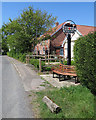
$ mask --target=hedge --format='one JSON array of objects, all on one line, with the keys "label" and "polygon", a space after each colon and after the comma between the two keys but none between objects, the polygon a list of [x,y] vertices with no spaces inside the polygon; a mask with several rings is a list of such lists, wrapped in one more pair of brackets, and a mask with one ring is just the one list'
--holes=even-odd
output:
[{"label": "hedge", "polygon": [[[65,60],[66,61],[61,61],[61,64],[67,65],[67,61]],[[75,64],[74,60],[71,60],[71,65],[75,65]]]},{"label": "hedge", "polygon": [[[29,63],[33,65],[37,68],[39,68],[39,60],[37,59],[30,59]],[[46,64],[45,63],[44,61],[41,61],[41,65],[42,67]]]},{"label": "hedge", "polygon": [[92,33],[90,33],[87,35],[83,37],[81,37],[77,40],[75,41],[74,50],[74,60],[77,72],[77,74],[80,80],[81,84],[85,86],[90,89],[93,94],[96,95],[96,32]]},{"label": "hedge", "polygon": [[16,53],[13,51],[9,51],[11,52],[7,52],[7,55],[10,57],[12,57],[18,60],[20,60],[20,61],[25,63],[26,61],[26,54],[24,53]]}]

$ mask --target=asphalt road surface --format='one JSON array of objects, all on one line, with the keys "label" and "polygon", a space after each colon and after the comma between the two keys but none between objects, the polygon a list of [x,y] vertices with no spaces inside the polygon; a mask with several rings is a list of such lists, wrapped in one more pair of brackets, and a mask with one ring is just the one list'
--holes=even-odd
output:
[{"label": "asphalt road surface", "polygon": [[[18,74],[12,63],[9,61],[7,56],[3,56],[2,59],[2,118],[34,118],[34,116],[31,106],[30,108],[30,104],[28,100],[28,96],[25,91],[22,84],[21,79]],[[1,56],[0,58],[0,68],[1,66]],[[1,80],[1,75],[0,78]]]},{"label": "asphalt road surface", "polygon": [[[0,98],[2,98],[2,56],[0,54]],[[1,120],[2,116],[2,99],[0,99],[0,120]]]}]

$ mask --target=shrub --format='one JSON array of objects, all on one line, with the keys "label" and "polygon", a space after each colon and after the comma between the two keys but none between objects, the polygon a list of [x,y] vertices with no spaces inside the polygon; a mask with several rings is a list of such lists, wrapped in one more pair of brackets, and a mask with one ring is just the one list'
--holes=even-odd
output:
[{"label": "shrub", "polygon": [[7,52],[7,55],[10,57],[15,57],[15,51],[13,50],[9,51],[11,52]]},{"label": "shrub", "polygon": [[49,66],[47,68],[46,66],[44,70],[47,71],[51,71],[51,68],[53,67]]},{"label": "shrub", "polygon": [[[67,65],[67,61],[65,60],[66,61],[61,61],[61,64]],[[71,65],[75,65],[74,61],[72,59],[71,61]]]},{"label": "shrub", "polygon": [[[33,65],[37,68],[39,68],[39,60],[37,59],[30,59],[29,63]],[[45,64],[45,62],[41,61],[41,66],[43,67]]]},{"label": "shrub", "polygon": [[92,33],[91,33],[86,36],[82,37],[81,37],[77,40],[76,41],[74,47],[74,59],[75,63],[78,76],[82,85],[84,85],[91,90],[91,91],[95,96],[96,94],[96,39],[95,41],[96,36],[96,32]]},{"label": "shrub", "polygon": [[12,50],[9,52],[7,52],[7,55],[10,57],[12,57],[16,59],[21,61],[22,62],[26,62],[26,54],[24,53],[16,53],[16,52]]},{"label": "shrub", "polygon": [[26,62],[26,54],[25,53],[19,56],[19,60],[22,62]]}]

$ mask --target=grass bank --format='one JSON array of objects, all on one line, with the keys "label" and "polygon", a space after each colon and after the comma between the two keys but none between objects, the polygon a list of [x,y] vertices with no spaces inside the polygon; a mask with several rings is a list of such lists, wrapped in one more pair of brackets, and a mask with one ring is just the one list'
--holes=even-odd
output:
[{"label": "grass bank", "polygon": [[[84,87],[80,85],[78,86],[73,86],[66,88],[68,87],[66,87],[59,89],[48,90],[37,92],[36,91],[37,98],[36,102],[39,103],[40,117],[43,118],[93,118],[94,114],[94,97],[87,88]],[[61,111],[61,112],[57,114],[53,113],[52,114],[48,108],[45,103],[43,103],[42,99],[45,95],[52,99],[56,104],[60,106],[62,110]]]}]

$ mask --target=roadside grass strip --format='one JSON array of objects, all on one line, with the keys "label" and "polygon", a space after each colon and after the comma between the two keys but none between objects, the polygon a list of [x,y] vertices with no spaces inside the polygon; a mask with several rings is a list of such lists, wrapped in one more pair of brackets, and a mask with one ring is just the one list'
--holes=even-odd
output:
[{"label": "roadside grass strip", "polygon": [[[94,97],[88,89],[83,86],[79,85],[80,86],[75,86],[65,87],[58,89],[57,88],[45,91],[36,92],[37,96],[37,101],[40,105],[39,110],[40,110],[40,114],[41,118],[93,118],[94,114]],[[51,112],[46,105],[42,100],[42,99],[44,96],[48,96],[54,102],[58,105],[60,106],[61,110],[61,112],[57,114]]]}]

